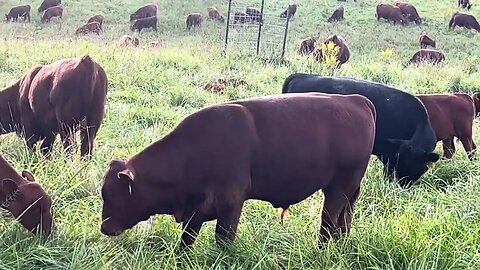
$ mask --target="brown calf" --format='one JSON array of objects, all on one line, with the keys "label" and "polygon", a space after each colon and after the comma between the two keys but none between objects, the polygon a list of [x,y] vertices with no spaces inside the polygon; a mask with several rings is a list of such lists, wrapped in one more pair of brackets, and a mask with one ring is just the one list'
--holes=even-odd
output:
[{"label": "brown calf", "polygon": [[459,8],[460,6],[469,10],[470,8],[471,10],[472,5],[469,0],[458,0],[458,4]]},{"label": "brown calf", "polygon": [[423,49],[425,49],[429,46],[436,48],[436,42],[428,36],[426,32],[424,31],[422,31],[419,38],[420,47]]},{"label": "brown calf", "polygon": [[419,63],[428,62],[434,64],[438,64],[444,61],[445,59],[445,55],[440,51],[433,49],[421,49],[415,53],[410,60],[410,63],[418,64]]},{"label": "brown calf", "polygon": [[288,7],[285,11],[280,14],[280,18],[287,18],[287,14],[289,14],[288,17],[289,19],[294,16],[297,10],[297,6],[294,2],[290,2]]},{"label": "brown calf", "polygon": [[320,244],[327,240],[337,232],[348,233],[351,226],[354,205],[359,195],[361,182],[372,151],[375,134],[375,108],[368,99],[359,95],[332,95],[310,93],[269,96],[223,103],[204,108],[188,116],[168,135],[127,160],[113,160],[106,172],[102,189],[103,204],[101,232],[110,236],[117,235],[156,214],[172,215],[183,227],[182,243],[187,246],[193,243],[204,222],[216,219],[216,241],[234,240],[243,205],[246,200],[255,199],[271,203],[273,207],[288,208],[322,189],[325,195],[320,232]]},{"label": "brown calf", "polygon": [[200,27],[203,21],[203,18],[201,14],[199,13],[192,13],[188,15],[186,21],[186,26],[187,30],[189,30],[193,27]]},{"label": "brown calf", "polygon": [[422,20],[419,15],[414,5],[404,2],[398,1],[396,3],[395,1],[395,6],[399,7],[404,17],[408,20],[416,23],[417,24],[421,24]]},{"label": "brown calf", "polygon": [[126,47],[137,47],[139,44],[139,40],[137,37],[133,37],[128,35],[123,35],[117,42],[117,46]]},{"label": "brown calf", "polygon": [[427,110],[432,127],[434,130],[438,141],[443,141],[444,157],[450,159],[455,152],[454,137],[457,137],[462,143],[470,159],[472,159],[475,152],[476,146],[472,138],[472,128],[475,115],[475,106],[472,97],[466,94],[437,94],[433,95],[417,95],[417,96],[425,106]]},{"label": "brown calf", "polygon": [[104,18],[104,16],[102,15],[98,15],[98,14],[93,16],[88,19],[87,24],[89,23],[96,22],[99,24],[100,28],[101,29],[102,29]]},{"label": "brown calf", "polygon": [[130,22],[139,19],[151,17],[156,17],[157,15],[157,9],[158,9],[156,4],[150,3],[151,4],[147,4],[141,7],[136,11],[132,14],[130,16]]},{"label": "brown calf", "polygon": [[334,11],[333,13],[327,21],[330,22],[335,21],[339,21],[344,20],[344,7],[342,6],[338,6]]},{"label": "brown calf", "polygon": [[299,54],[303,55],[307,55],[312,53],[315,49],[316,40],[315,38],[310,36],[311,37],[308,37],[302,41],[299,50]]},{"label": "brown calf", "polygon": [[49,8],[57,6],[61,4],[61,0],[44,0],[41,5],[40,5],[38,9],[38,13],[42,12],[48,9]]},{"label": "brown calf", "polygon": [[149,17],[147,18],[143,18],[135,20],[133,24],[131,26],[131,31],[136,31],[141,32],[142,29],[151,28],[155,31],[157,32],[157,17]]},{"label": "brown calf", "polygon": [[207,9],[209,17],[209,19],[213,20],[214,21],[220,21],[218,22],[224,23],[225,21],[224,17],[220,14],[217,8],[212,6]]},{"label": "brown calf", "polygon": [[22,5],[20,6],[16,6],[12,8],[11,9],[8,14],[5,14],[6,20],[6,21],[10,21],[10,20],[14,21],[14,22],[18,20],[19,17],[23,17],[24,21],[26,21],[30,22],[30,13],[31,9],[30,5]]},{"label": "brown calf", "polygon": [[86,24],[76,30],[75,35],[85,35],[91,33],[95,33],[98,35],[99,35],[101,31],[101,27],[99,23],[95,21]]},{"label": "brown calf", "polygon": [[[327,44],[332,41],[335,45],[339,47],[339,51],[337,55],[337,58],[339,62],[339,65],[346,63],[349,60],[350,56],[350,51],[347,43],[345,39],[342,37],[338,35],[333,35],[329,37],[323,42],[323,44]],[[321,56],[325,56],[327,55],[325,46],[322,46]]]},{"label": "brown calf", "polygon": [[62,5],[58,5],[60,6],[51,7],[46,10],[43,15],[41,19],[41,23],[50,22],[51,18],[56,17],[60,17],[58,18],[62,19],[63,13],[63,7]]},{"label": "brown calf", "polygon": [[406,20],[402,13],[400,8],[396,6],[391,4],[382,3],[377,5],[376,10],[376,14],[377,20],[380,20],[380,18],[383,18],[389,21],[393,21],[394,24],[398,22],[405,24]]},{"label": "brown calf", "polygon": [[23,171],[20,176],[13,167],[0,155],[0,207],[7,210],[29,231],[34,232],[38,230],[45,235],[49,235],[52,228],[53,220],[51,210],[51,199],[40,184],[36,182],[34,177],[29,171]]},{"label": "brown calf", "polygon": [[250,17],[247,13],[243,12],[236,11],[234,15],[234,24],[244,24],[249,22],[250,21]]},{"label": "brown calf", "polygon": [[246,9],[246,13],[248,14],[250,19],[252,23],[261,23],[263,22],[263,18],[262,14],[258,9],[251,7],[247,7]]},{"label": "brown calf", "polygon": [[464,27],[468,29],[474,29],[480,32],[480,26],[478,22],[474,16],[469,14],[457,12],[453,13],[451,19],[449,23],[449,29],[453,29],[456,27],[454,26]]}]

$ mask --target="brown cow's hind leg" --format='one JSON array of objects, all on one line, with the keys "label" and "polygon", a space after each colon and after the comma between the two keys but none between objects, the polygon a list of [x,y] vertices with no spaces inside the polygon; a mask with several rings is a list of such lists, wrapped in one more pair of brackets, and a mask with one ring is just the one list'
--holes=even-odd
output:
[{"label": "brown cow's hind leg", "polygon": [[52,151],[54,142],[56,137],[56,134],[53,133],[49,135],[43,140],[40,151],[45,157],[49,157]]},{"label": "brown cow's hind leg", "polygon": [[360,186],[355,193],[349,199],[347,204],[342,211],[339,217],[338,221],[338,225],[341,233],[344,234],[349,233],[351,228],[351,224],[353,219],[353,214],[355,207],[355,203],[359,196],[360,192]]},{"label": "brown cow's hind leg", "polygon": [[474,142],[471,137],[461,137],[460,140],[463,146],[467,153],[469,159],[472,160],[473,160],[475,154],[476,146]]},{"label": "brown cow's hind leg", "polygon": [[232,242],[235,238],[240,217],[243,205],[243,200],[236,201],[230,200],[223,203],[219,202],[219,209],[217,209],[217,221],[215,233],[216,235],[216,242],[221,245],[227,242]]},{"label": "brown cow's hind leg", "polygon": [[60,124],[59,128],[60,132],[60,136],[63,144],[64,150],[68,152],[71,156],[75,151],[76,145],[75,130],[72,125]]},{"label": "brown cow's hind leg", "polygon": [[442,141],[443,143],[444,157],[447,159],[451,159],[453,155],[455,152],[454,137],[452,136]]}]

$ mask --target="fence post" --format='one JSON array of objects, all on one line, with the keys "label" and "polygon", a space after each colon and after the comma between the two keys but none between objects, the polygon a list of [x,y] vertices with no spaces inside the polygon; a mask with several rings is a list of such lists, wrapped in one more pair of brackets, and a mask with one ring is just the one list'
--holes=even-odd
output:
[{"label": "fence post", "polygon": [[231,9],[232,0],[229,0],[227,18],[226,27],[225,36],[225,40],[224,51],[226,50],[228,42],[229,32],[230,23]]},{"label": "fence post", "polygon": [[288,32],[290,17],[290,10],[288,5],[287,10],[287,18],[285,28],[284,37],[283,41],[282,50],[281,59],[283,60],[284,58],[286,46]]},{"label": "fence post", "polygon": [[256,52],[257,56],[259,54],[260,46],[261,34],[262,26],[264,22],[265,17],[264,14],[264,6],[265,0],[262,0],[261,12],[261,21],[259,25],[257,41],[257,45]]}]

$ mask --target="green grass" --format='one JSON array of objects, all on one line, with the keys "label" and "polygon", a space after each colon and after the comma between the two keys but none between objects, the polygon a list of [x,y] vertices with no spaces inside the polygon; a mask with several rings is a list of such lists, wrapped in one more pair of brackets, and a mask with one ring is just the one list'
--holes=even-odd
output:
[{"label": "green grass", "polygon": [[[480,34],[462,29],[449,31],[446,25],[457,5],[455,0],[412,0],[426,23],[420,26],[411,25],[404,27],[376,21],[374,14],[376,1],[370,0],[344,3],[347,21],[331,24],[325,22],[338,1],[298,0],[298,12],[290,26],[286,63],[280,65],[235,53],[242,48],[230,46],[226,56],[222,56],[224,30],[221,25],[206,21],[203,27],[189,33],[184,30],[184,19],[189,12],[203,12],[215,1],[196,0],[176,1],[159,0],[159,32],[146,31],[140,34],[141,48],[125,49],[115,47],[114,43],[121,35],[129,33],[128,15],[142,3],[124,0],[98,1],[65,0],[65,20],[42,25],[36,11],[41,1],[35,0],[32,4],[32,24],[0,23],[0,88],[11,84],[31,66],[38,63],[49,63],[58,59],[89,54],[105,68],[109,81],[107,114],[96,141],[93,160],[86,162],[77,157],[70,159],[65,156],[58,141],[52,159],[44,160],[38,151],[28,152],[22,139],[13,134],[0,137],[0,152],[19,170],[29,168],[52,196],[56,229],[52,236],[45,240],[29,233],[3,211],[0,223],[0,269],[315,269],[480,269],[480,161],[469,162],[461,146],[452,161],[440,161],[424,176],[419,184],[407,190],[402,189],[382,177],[380,163],[373,157],[364,179],[351,234],[329,244],[321,251],[317,245],[322,198],[321,191],[293,208],[293,215],[281,226],[274,210],[268,203],[253,201],[246,202],[236,242],[225,251],[214,244],[214,223],[208,223],[203,229],[192,252],[181,255],[174,254],[182,231],[171,217],[157,216],[116,238],[107,238],[99,232],[102,205],[100,190],[104,170],[111,159],[130,156],[165,135],[186,115],[209,104],[240,98],[280,93],[283,79],[295,71],[352,76],[387,83],[415,93],[472,92],[480,90]],[[351,61],[334,72],[309,58],[296,55],[297,47],[302,39],[309,35],[325,38],[332,33],[340,34],[349,42],[352,53]],[[439,48],[445,52],[447,61],[444,66],[401,67],[419,47],[417,35],[425,29],[437,42]],[[104,35],[75,38],[73,34],[77,28],[98,11],[106,16]],[[223,95],[202,91],[204,83],[227,77],[246,79],[248,86],[235,89],[228,87]],[[267,1],[267,13],[278,14],[286,1]],[[21,2],[7,0],[0,2],[0,10],[4,11]],[[393,47],[394,55],[386,59],[380,56],[380,50]],[[148,49],[148,42],[159,39],[162,44],[161,49]],[[14,37],[24,35],[35,36],[35,41],[18,40]],[[480,5],[474,5],[470,13],[480,15]],[[217,1],[222,12],[226,11],[226,1]],[[475,139],[480,142],[477,128]]]}]

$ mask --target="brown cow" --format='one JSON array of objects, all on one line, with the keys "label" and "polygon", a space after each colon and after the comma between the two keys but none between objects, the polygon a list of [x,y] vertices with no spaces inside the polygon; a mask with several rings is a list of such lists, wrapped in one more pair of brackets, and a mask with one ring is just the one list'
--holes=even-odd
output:
[{"label": "brown cow", "polygon": [[441,52],[437,50],[433,49],[421,49],[415,53],[410,60],[410,63],[414,63],[418,64],[419,63],[428,62],[434,64],[438,64],[444,61],[445,59],[445,55]]},{"label": "brown cow", "polygon": [[454,26],[464,27],[468,29],[474,29],[480,32],[480,26],[478,22],[474,16],[469,14],[463,13],[457,11],[452,14],[452,15],[451,19],[449,23],[449,29],[453,29],[456,27]]},{"label": "brown cow", "polygon": [[151,4],[147,4],[141,7],[136,11],[132,14],[130,16],[130,22],[139,19],[151,17],[156,17],[157,15],[157,5],[153,3],[149,3]]},{"label": "brown cow", "polygon": [[217,219],[216,234],[217,243],[234,240],[243,205],[246,200],[255,199],[271,203],[273,207],[286,209],[322,189],[325,196],[320,233],[321,244],[337,232],[348,233],[351,226],[354,205],[359,195],[361,182],[372,151],[375,134],[375,108],[368,99],[359,95],[330,95],[314,93],[270,96],[222,103],[204,108],[186,117],[172,132],[129,159],[111,161],[105,176],[102,191],[103,203],[101,233],[111,236],[117,235],[156,214],[172,215],[183,227],[182,244],[189,246],[193,243],[204,222]]},{"label": "brown cow", "polygon": [[[346,63],[349,60],[350,56],[350,51],[347,43],[345,39],[342,37],[338,35],[333,35],[329,37],[322,43],[326,45],[330,42],[333,42],[335,45],[339,47],[339,51],[337,56],[338,62],[339,60],[339,65]],[[327,55],[327,54],[323,45],[320,57],[321,55],[323,59],[323,56]]]},{"label": "brown cow", "polygon": [[193,27],[200,27],[203,21],[203,18],[201,14],[199,13],[192,13],[188,15],[186,21],[186,26],[187,30],[189,30]]},{"label": "brown cow", "polygon": [[137,47],[139,44],[139,40],[137,37],[133,37],[128,35],[124,35],[118,40],[117,45],[117,46],[126,47]]},{"label": "brown cow", "polygon": [[474,102],[475,106],[475,114],[477,117],[480,113],[480,93],[476,93],[472,95],[472,98]]},{"label": "brown cow", "polygon": [[23,133],[29,149],[33,149],[38,141],[43,140],[41,147],[43,155],[47,155],[51,152],[56,135],[60,134],[65,149],[75,150],[75,131],[81,126],[81,156],[91,155],[95,138],[104,116],[107,87],[107,78],[104,69],[87,55],[80,58],[63,59],[48,65],[36,65],[27,72],[20,81],[0,93],[0,123],[2,134],[12,132]]},{"label": "brown cow", "polygon": [[88,19],[87,24],[90,23],[95,22],[99,23],[100,29],[102,29],[104,18],[104,16],[102,15],[98,15],[98,14],[93,16]]},{"label": "brown cow", "polygon": [[288,15],[288,19],[289,19],[294,16],[297,10],[297,6],[292,0],[289,4],[289,5],[286,10],[282,13],[280,14],[280,18],[287,18],[287,14],[290,14]]},{"label": "brown cow", "polygon": [[61,5],[53,7],[47,9],[44,13],[41,19],[41,23],[50,22],[51,18],[56,17],[60,17],[58,18],[62,19],[63,13],[63,6]]},{"label": "brown cow", "polygon": [[335,21],[339,21],[344,20],[344,7],[340,5],[336,8],[331,16],[327,21],[330,22]]},{"label": "brown cow", "polygon": [[469,0],[458,0],[458,4],[459,8],[460,6],[469,10],[470,8],[471,10],[472,5]]},{"label": "brown cow", "polygon": [[31,9],[30,5],[23,5],[19,6],[12,7],[8,14],[5,15],[6,19],[6,21],[8,21],[12,20],[13,22],[17,21],[19,17],[23,17],[24,21],[26,21],[30,22],[30,13]]},{"label": "brown cow", "polygon": [[396,3],[395,1],[395,6],[399,7],[404,17],[408,20],[417,24],[421,24],[422,22],[422,20],[419,15],[414,5],[404,2],[398,1]]},{"label": "brown cow", "polygon": [[380,20],[380,18],[384,18],[388,21],[393,21],[394,25],[398,22],[405,24],[406,20],[401,11],[400,8],[394,5],[385,3],[382,3],[377,5],[376,10],[376,14],[377,20]]},{"label": "brown cow", "polygon": [[239,24],[237,23],[243,24],[248,23],[250,21],[250,17],[247,13],[238,11],[234,13],[234,24]]},{"label": "brown cow", "polygon": [[39,183],[35,181],[34,175],[27,171],[23,171],[20,176],[13,167],[0,155],[0,207],[12,213],[15,218],[29,231],[34,232],[38,231],[45,235],[49,235],[52,229],[53,219],[51,211],[51,198]]},{"label": "brown cow", "polygon": [[472,97],[467,94],[436,94],[432,95],[417,95],[417,96],[425,106],[427,110],[432,127],[434,130],[438,141],[443,141],[444,157],[450,159],[455,152],[454,137],[457,137],[462,143],[470,159],[473,158],[475,152],[476,146],[472,138],[472,128],[475,115],[475,106]]},{"label": "brown cow", "polygon": [[423,49],[425,49],[429,46],[436,48],[436,42],[428,36],[426,32],[424,31],[422,31],[419,38],[420,47]]},{"label": "brown cow", "polygon": [[154,17],[143,18],[135,20],[133,24],[131,26],[131,31],[136,31],[141,32],[141,30],[147,28],[151,28],[155,31],[157,32],[157,17],[154,16]]},{"label": "brown cow", "polygon": [[44,0],[38,9],[38,13],[42,12],[48,9],[49,8],[57,6],[61,4],[61,0]]},{"label": "brown cow", "polygon": [[99,35],[101,31],[101,27],[99,23],[95,21],[86,24],[76,30],[75,35],[85,35],[91,33],[95,33],[98,35]]},{"label": "brown cow", "polygon": [[260,11],[255,8],[251,7],[247,7],[246,9],[246,13],[248,14],[250,19],[252,23],[262,23],[263,21],[263,17],[261,11]]},{"label": "brown cow", "polygon": [[224,23],[225,21],[224,17],[220,14],[217,8],[212,6],[207,9],[209,17],[209,19],[213,20],[214,21],[220,21],[218,22]]},{"label": "brown cow", "polygon": [[299,54],[303,55],[307,55],[312,53],[315,49],[316,40],[314,37],[310,36],[311,37],[308,37],[302,41],[299,50]]}]

